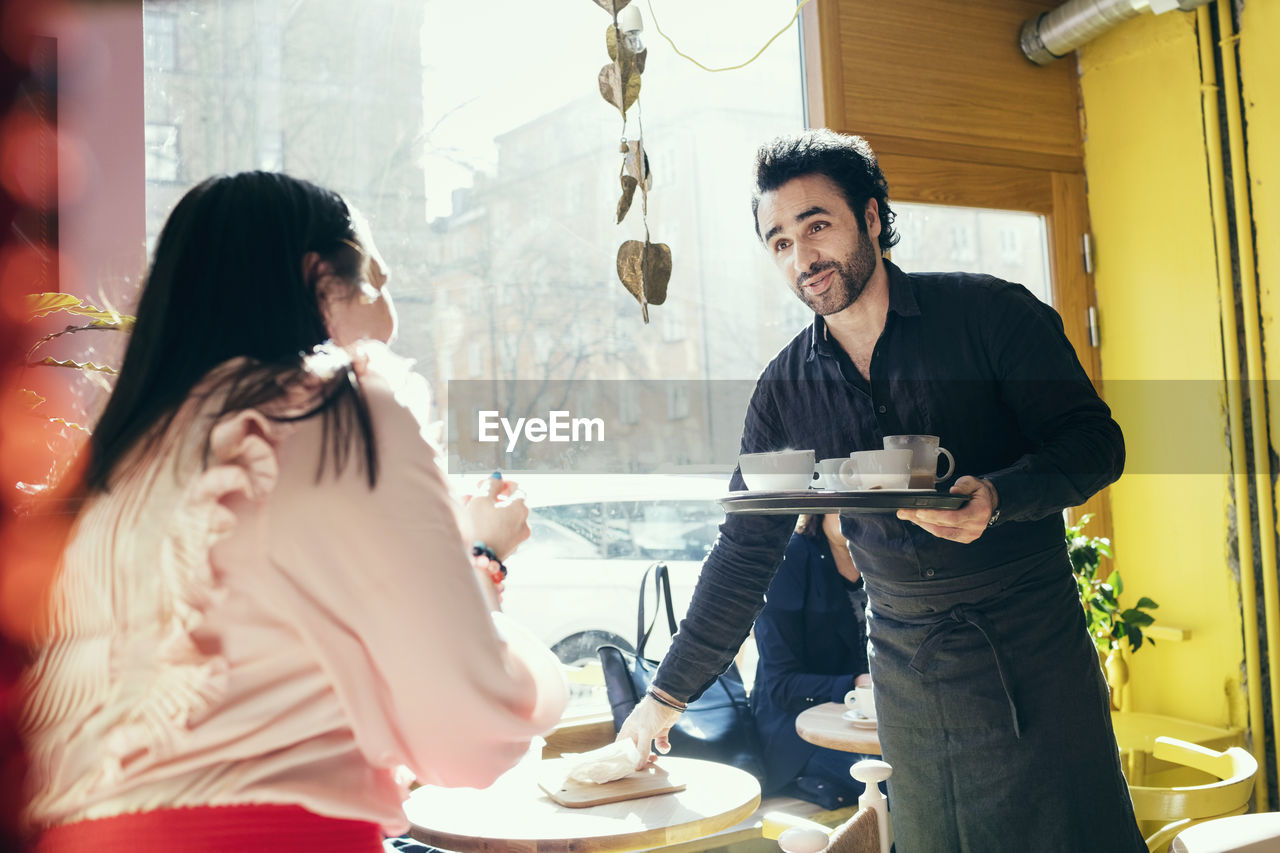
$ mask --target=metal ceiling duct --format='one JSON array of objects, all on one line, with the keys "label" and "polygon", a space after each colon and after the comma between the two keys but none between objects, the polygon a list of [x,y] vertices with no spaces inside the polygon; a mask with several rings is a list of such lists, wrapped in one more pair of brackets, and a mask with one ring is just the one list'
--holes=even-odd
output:
[{"label": "metal ceiling duct", "polygon": [[1211,0],[1070,0],[1061,5],[1024,22],[1020,36],[1020,46],[1027,58],[1039,65],[1046,65],[1069,53],[1119,24],[1148,10],[1157,15],[1175,9],[1190,11]]}]

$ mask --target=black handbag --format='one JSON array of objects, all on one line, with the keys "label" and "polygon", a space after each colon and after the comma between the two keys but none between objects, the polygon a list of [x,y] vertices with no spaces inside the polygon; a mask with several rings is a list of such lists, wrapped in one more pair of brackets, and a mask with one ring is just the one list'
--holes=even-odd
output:
[{"label": "black handbag", "polygon": [[[742,679],[736,665],[731,663],[727,670],[716,679],[696,701],[690,703],[668,735],[673,755],[711,760],[732,765],[750,773],[763,783],[765,774],[761,748]],[[636,650],[634,654],[612,645],[603,645],[597,648],[616,732],[647,691],[659,662],[645,657],[644,649],[658,619],[659,605],[665,605],[668,627],[673,636],[676,630],[668,566],[660,561],[649,567],[641,581],[638,609]],[[650,575],[654,575],[655,606],[653,616],[646,626],[645,611],[646,588]]]}]

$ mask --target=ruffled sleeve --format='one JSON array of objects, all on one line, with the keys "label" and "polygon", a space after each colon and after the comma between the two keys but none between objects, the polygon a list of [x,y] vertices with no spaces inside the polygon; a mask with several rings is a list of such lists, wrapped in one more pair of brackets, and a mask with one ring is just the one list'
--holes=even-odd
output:
[{"label": "ruffled sleeve", "polygon": [[355,453],[341,474],[326,473],[316,480],[323,431],[316,418],[305,422],[277,448],[278,482],[265,507],[270,569],[290,592],[279,601],[280,616],[293,622],[326,669],[366,758],[377,767],[409,766],[423,783],[484,787],[527,752],[530,740],[555,726],[568,699],[565,683],[552,652],[516,625],[496,620],[487,607],[459,523],[457,505],[450,494],[423,416],[427,408],[426,383],[382,347],[357,353],[355,365],[368,401],[376,436],[379,462],[377,486],[371,490]]},{"label": "ruffled sleeve", "polygon": [[[182,461],[182,442],[171,435],[145,466],[114,485],[109,499],[96,499],[84,513],[65,555],[55,598],[53,621],[58,639],[42,651],[25,713],[37,778],[48,781],[32,804],[36,810],[62,796],[66,802],[88,801],[105,787],[133,778],[174,757],[191,725],[226,697],[229,665],[220,651],[197,640],[210,610],[226,596],[210,553],[238,525],[233,503],[260,499],[274,490],[278,474],[270,421],[258,412],[246,411],[225,418],[213,427],[208,464],[187,478],[163,476]],[[119,569],[139,563],[148,567],[142,574]],[[187,424],[193,416],[188,410],[178,419]]]},{"label": "ruffled sleeve", "polygon": [[[211,429],[208,465],[191,479],[173,505],[158,550],[158,597],[156,611],[167,615],[160,622],[160,637],[154,656],[132,646],[150,640],[146,633],[126,635],[114,653],[122,669],[140,661],[154,660],[148,686],[139,692],[123,682],[112,700],[133,704],[124,719],[110,728],[106,739],[105,781],[123,778],[126,761],[143,767],[167,759],[183,731],[224,696],[227,684],[227,664],[222,655],[202,647],[196,639],[209,608],[224,596],[210,556],[211,549],[233,531],[238,519],[229,505],[239,500],[258,501],[274,490],[278,473],[272,441],[273,424],[260,413],[249,409],[224,418]],[[163,492],[150,494],[153,501],[167,499]],[[139,753],[147,754],[147,762],[137,762]]]}]

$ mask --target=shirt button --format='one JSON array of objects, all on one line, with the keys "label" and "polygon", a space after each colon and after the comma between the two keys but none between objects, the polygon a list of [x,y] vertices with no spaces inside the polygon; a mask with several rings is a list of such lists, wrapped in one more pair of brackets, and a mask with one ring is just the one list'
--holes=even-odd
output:
[{"label": "shirt button", "polygon": [[935,570],[931,569],[927,569],[925,573],[927,577],[933,577],[935,574]]},{"label": "shirt button", "polygon": [[882,405],[878,407],[878,412],[882,414],[886,413],[887,409],[887,407],[883,405]]}]

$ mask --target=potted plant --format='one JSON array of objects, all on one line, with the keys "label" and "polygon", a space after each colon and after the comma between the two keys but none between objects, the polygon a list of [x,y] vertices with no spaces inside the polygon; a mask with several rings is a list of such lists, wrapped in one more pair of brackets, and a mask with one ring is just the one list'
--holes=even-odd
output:
[{"label": "potted plant", "polygon": [[1102,559],[1114,556],[1109,539],[1085,534],[1084,529],[1093,516],[1087,514],[1066,528],[1067,549],[1089,628],[1112,690],[1113,708],[1117,705],[1119,691],[1128,680],[1128,672],[1121,645],[1121,640],[1128,640],[1129,652],[1136,652],[1145,643],[1154,643],[1142,631],[1155,621],[1150,611],[1158,608],[1158,603],[1143,595],[1132,607],[1122,608],[1118,599],[1124,588],[1119,571],[1102,572]]},{"label": "potted plant", "polygon": [[[98,308],[73,295],[61,293],[27,294],[24,307],[28,323],[60,315],[75,318],[71,324],[40,337],[27,350],[24,367],[48,366],[73,370],[74,377],[88,381],[93,387],[80,387],[65,397],[61,403],[75,402],[80,410],[88,409],[97,389],[109,392],[116,371],[113,367],[88,360],[62,359],[42,355],[38,352],[52,341],[67,335],[96,331],[127,332],[133,328],[134,317],[113,310]],[[68,412],[49,412],[46,398],[28,388],[19,386],[15,402],[17,411],[27,412],[36,419],[24,425],[31,441],[43,444],[51,465],[40,482],[18,484],[19,490],[28,495],[40,494],[59,478],[68,462],[89,431],[81,422],[62,416]]]}]

